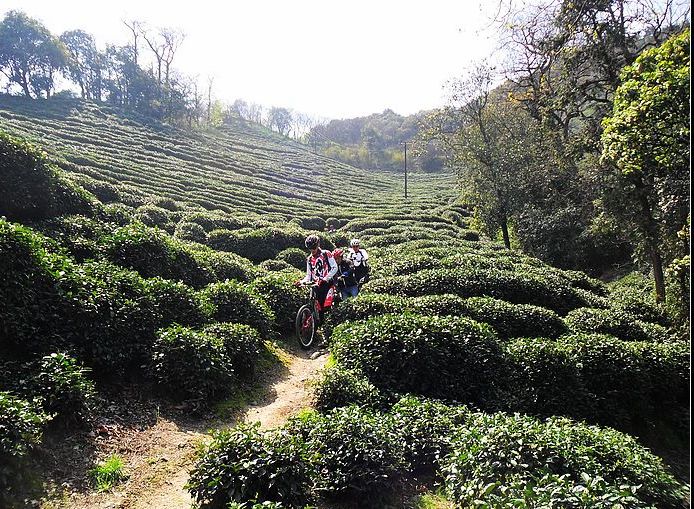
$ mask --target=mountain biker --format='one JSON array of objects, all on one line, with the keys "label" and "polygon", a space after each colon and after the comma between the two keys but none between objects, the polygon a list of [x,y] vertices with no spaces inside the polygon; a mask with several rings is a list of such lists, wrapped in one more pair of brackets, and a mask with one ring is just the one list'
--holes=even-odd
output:
[{"label": "mountain biker", "polygon": [[316,293],[316,297],[321,307],[319,314],[322,323],[323,313],[323,309],[331,307],[335,292],[333,280],[338,271],[338,267],[334,259],[331,251],[320,249],[320,241],[317,235],[311,234],[305,238],[305,246],[312,252],[307,258],[307,265],[306,276],[302,279],[295,282],[296,286],[307,283],[317,283]]},{"label": "mountain biker", "polygon": [[356,297],[359,289],[357,282],[354,276],[354,269],[350,261],[343,257],[344,249],[338,248],[333,251],[333,256],[338,266],[338,282],[337,287],[341,294],[342,299],[346,300],[350,297]]},{"label": "mountain biker", "polygon": [[354,275],[359,288],[364,283],[368,281],[369,277],[370,267],[368,263],[369,255],[364,249],[360,248],[360,240],[355,238],[350,241],[350,249],[347,254],[346,257],[350,262],[353,267]]}]

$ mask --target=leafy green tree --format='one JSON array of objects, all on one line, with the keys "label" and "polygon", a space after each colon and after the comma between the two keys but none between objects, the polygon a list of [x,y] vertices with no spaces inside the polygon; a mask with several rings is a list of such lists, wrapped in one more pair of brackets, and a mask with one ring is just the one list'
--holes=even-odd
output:
[{"label": "leafy green tree", "polygon": [[56,73],[66,65],[67,61],[66,51],[61,43],[38,21],[21,12],[15,11],[10,11],[0,24],[0,70],[8,79],[11,83],[19,85],[26,97],[40,97],[44,92],[47,98],[51,95],[54,87],[54,80]]},{"label": "leafy green tree", "polygon": [[555,148],[539,122],[533,119],[516,103],[508,101],[502,89],[492,90],[494,78],[492,69],[481,65],[464,79],[451,84],[452,104],[432,115],[429,120],[428,138],[438,141],[447,149],[452,164],[457,170],[462,191],[469,201],[474,204],[487,233],[494,237],[500,229],[506,247],[510,248],[509,224],[523,209],[527,204],[532,202],[549,179],[549,175],[559,167]]},{"label": "leafy green tree", "polygon": [[690,142],[690,31],[688,29],[657,47],[643,52],[633,64],[623,69],[620,84],[615,95],[612,115],[603,121],[604,132],[602,136],[603,160],[608,166],[605,180],[607,184],[603,199],[604,206],[629,232],[642,253],[651,263],[655,281],[657,300],[665,300],[665,288],[663,263],[682,255],[687,248],[680,243],[677,233],[683,229],[689,212]]},{"label": "leafy green tree", "polygon": [[60,38],[68,52],[69,56],[67,63],[67,74],[80,88],[82,98],[92,100],[101,101],[103,57],[97,49],[93,36],[82,30],[74,30],[63,33]]}]

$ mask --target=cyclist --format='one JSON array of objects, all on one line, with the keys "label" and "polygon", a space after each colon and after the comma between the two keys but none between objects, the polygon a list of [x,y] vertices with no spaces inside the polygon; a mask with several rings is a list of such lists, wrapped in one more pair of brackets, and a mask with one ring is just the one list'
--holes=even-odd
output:
[{"label": "cyclist", "polygon": [[354,269],[349,260],[343,257],[344,249],[338,248],[333,251],[333,257],[334,257],[338,267],[338,280],[337,287],[341,294],[342,300],[346,300],[350,297],[356,297],[359,289],[357,282],[354,276]]},{"label": "cyclist", "polygon": [[296,286],[307,283],[317,283],[316,296],[321,308],[319,313],[320,321],[323,322],[323,310],[330,307],[332,304],[335,292],[333,280],[338,271],[338,267],[331,252],[320,248],[320,241],[317,235],[312,234],[305,238],[305,246],[311,252],[307,259],[307,267],[306,276],[302,279],[295,282]]},{"label": "cyclist", "polygon": [[368,281],[370,269],[368,262],[369,257],[367,252],[363,249],[360,248],[360,240],[355,238],[350,241],[350,250],[348,251],[347,258],[353,267],[354,275],[359,288],[364,283]]}]

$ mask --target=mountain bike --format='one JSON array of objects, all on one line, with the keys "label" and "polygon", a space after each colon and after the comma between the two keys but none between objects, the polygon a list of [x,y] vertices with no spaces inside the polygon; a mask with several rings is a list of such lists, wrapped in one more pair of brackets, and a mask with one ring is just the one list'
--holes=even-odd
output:
[{"label": "mountain bike", "polygon": [[297,337],[302,348],[307,349],[311,348],[315,340],[317,330],[321,323],[321,311],[330,307],[333,303],[335,288],[331,288],[328,293],[325,300],[324,306],[321,306],[317,298],[316,292],[318,284],[314,282],[303,283],[299,286],[310,289],[307,303],[301,306],[297,313],[295,321],[295,328]]}]

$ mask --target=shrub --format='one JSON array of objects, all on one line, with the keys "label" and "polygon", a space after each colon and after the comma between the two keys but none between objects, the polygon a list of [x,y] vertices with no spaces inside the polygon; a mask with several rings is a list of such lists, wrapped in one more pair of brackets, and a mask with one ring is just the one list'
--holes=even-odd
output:
[{"label": "shrub", "polygon": [[[288,427],[291,434],[296,432],[304,438],[307,450],[313,454],[312,483],[315,492],[330,498],[358,497],[362,502],[368,496],[378,498],[394,489],[394,482],[408,469],[403,454],[404,444],[399,436],[393,420],[386,414],[376,413],[354,406],[335,409],[324,415],[314,413],[295,420]],[[374,500],[367,500],[365,505],[375,507]]]},{"label": "shrub", "polygon": [[[113,184],[103,180],[99,180],[83,175],[72,173],[71,176],[76,183],[92,194],[100,201],[105,204],[119,201],[120,197],[117,187]],[[75,167],[71,168],[67,166],[74,166],[67,162],[67,165],[63,164],[59,164],[60,167],[69,171],[72,170],[78,170]]]},{"label": "shrub", "polygon": [[135,211],[133,216],[144,224],[150,227],[159,227],[163,229],[167,229],[172,226],[171,221],[171,212],[165,209],[151,204],[139,206]]},{"label": "shrub", "polygon": [[135,270],[144,277],[152,277],[159,276],[164,278],[183,282],[198,289],[215,279],[209,271],[198,263],[193,254],[177,241],[164,232],[155,228],[148,227],[141,223],[133,223],[117,230],[111,235],[104,239],[104,247],[107,258],[118,265]]},{"label": "shrub", "polygon": [[372,408],[378,408],[383,405],[384,399],[379,390],[362,374],[356,371],[345,369],[336,365],[324,369],[315,383],[314,392],[314,406],[321,411],[325,411],[353,404],[357,404]]},{"label": "shrub", "polygon": [[326,220],[320,217],[310,217],[306,218],[301,218],[301,225],[304,229],[309,230],[321,231],[325,230],[326,226]]},{"label": "shrub", "polygon": [[182,221],[177,224],[173,235],[178,239],[189,242],[194,242],[202,244],[206,243],[207,235],[203,227],[196,223]]},{"label": "shrub", "polygon": [[248,325],[229,323],[217,323],[205,327],[202,332],[221,339],[223,345],[227,356],[230,360],[234,371],[237,375],[243,378],[250,378],[254,373],[254,369],[260,353],[260,349],[262,341],[257,331]]},{"label": "shrub", "polygon": [[81,367],[75,359],[63,353],[53,353],[48,356],[44,356],[38,364],[38,372],[31,383],[34,394],[41,396],[46,413],[56,415],[54,422],[69,425],[80,424],[89,420],[92,416],[96,402],[96,393],[93,382],[85,376],[91,370]]},{"label": "shrub", "polygon": [[[617,499],[603,501],[604,508],[623,500],[630,508],[634,506],[629,500],[635,497],[637,506],[645,505],[666,508],[681,507],[684,497],[683,488],[667,471],[660,460],[629,436],[607,428],[603,429],[573,422],[567,419],[555,418],[542,422],[530,417],[478,414],[459,430],[453,441],[453,452],[442,462],[446,490],[459,505],[466,506],[479,503],[494,505],[508,500],[523,487],[539,492],[543,500],[549,498],[549,506],[586,507],[580,504],[568,505],[582,490],[578,486],[583,484],[586,500],[601,499],[603,495],[619,494]],[[605,484],[595,483],[600,477]],[[569,500],[562,498],[568,493]],[[532,499],[533,505],[539,501]]]},{"label": "shrub", "polygon": [[510,395],[509,409],[541,416],[564,415],[639,433],[649,424],[669,422],[681,430],[683,409],[688,407],[688,370],[689,346],[682,342],[669,344],[626,342],[608,336],[578,334],[560,337],[556,340],[534,339],[518,339],[506,345],[506,353],[509,364],[508,387]]},{"label": "shrub", "polygon": [[100,246],[104,237],[114,232],[118,225],[99,219],[76,215],[77,216],[63,216],[43,222],[39,228],[42,232],[54,239],[69,252],[72,257],[79,261],[99,257],[101,253]]},{"label": "shrub", "polygon": [[285,261],[291,266],[299,270],[305,270],[307,261],[307,255],[302,249],[298,248],[289,248],[280,252],[276,257],[277,260]]},{"label": "shrub", "polygon": [[144,292],[148,299],[153,318],[160,327],[175,323],[186,326],[198,326],[210,321],[209,310],[204,305],[199,293],[189,286],[181,282],[168,280],[160,278],[143,279]]},{"label": "shrub", "polygon": [[152,353],[151,373],[160,386],[173,396],[204,401],[210,398],[227,393],[234,382],[234,371],[223,340],[215,336],[176,325],[160,330],[157,336]]},{"label": "shrub", "polygon": [[390,412],[405,443],[405,458],[413,467],[418,469],[433,470],[439,461],[451,451],[451,440],[456,430],[465,423],[471,414],[467,407],[460,405],[450,406],[438,401],[414,396],[405,396],[392,406]]},{"label": "shrub", "polygon": [[234,253],[216,251],[205,246],[187,246],[197,263],[212,275],[211,281],[224,281],[230,279],[234,279],[238,281],[245,282],[250,281],[257,276],[257,270],[250,261]]},{"label": "shrub", "polygon": [[[222,230],[214,230],[208,234],[207,244],[215,249],[234,252],[256,263],[274,258],[282,251],[288,248],[303,246],[305,238],[310,232],[293,227],[288,229],[283,229],[275,227],[263,227],[263,228],[234,231]],[[321,241],[321,247],[328,249],[335,248],[325,234],[318,234]]]},{"label": "shrub", "polygon": [[263,337],[269,337],[272,333],[275,316],[265,301],[251,286],[242,284],[232,280],[219,283],[213,283],[201,291],[201,297],[205,305],[209,306],[213,320],[220,322],[235,322],[249,325],[257,329]]},{"label": "shrub", "polygon": [[274,316],[274,326],[279,333],[286,334],[293,332],[297,310],[305,303],[307,296],[306,291],[293,285],[295,281],[301,278],[302,274],[295,270],[291,269],[282,271],[268,273],[254,280],[249,286],[256,294],[261,296],[268,304]]},{"label": "shrub", "polygon": [[663,342],[669,339],[669,330],[659,325],[640,321],[634,316],[621,311],[585,308],[580,308],[570,312],[565,319],[567,326],[574,332],[598,333],[611,335],[626,341],[642,341]]},{"label": "shrub", "polygon": [[61,215],[74,214],[92,215],[96,203],[93,197],[83,189],[65,177],[62,172],[51,164],[43,152],[24,141],[0,132],[0,195],[3,199],[0,203],[0,216],[5,216],[8,220],[27,223]]},{"label": "shrub", "polygon": [[643,321],[655,323],[662,325],[669,325],[669,320],[662,305],[655,302],[653,280],[649,277],[637,272],[632,272],[609,285],[609,291],[610,307],[623,312],[629,313],[635,316],[640,317]]},{"label": "shrub", "polygon": [[413,274],[372,281],[364,288],[373,293],[386,293],[407,296],[417,296],[450,293],[464,297],[489,296],[517,304],[532,304],[550,309],[562,314],[585,305],[585,301],[567,284],[561,284],[557,281],[550,281],[528,272],[496,270],[481,270],[473,268],[461,268],[444,270],[437,269],[423,270]]},{"label": "shrub", "polygon": [[258,423],[252,425],[244,425],[215,433],[211,444],[200,452],[186,488],[203,508],[218,509],[226,508],[229,502],[241,502],[261,500],[284,503],[291,507],[302,507],[309,499],[310,480],[308,454],[304,441],[299,437],[282,430],[261,432]]},{"label": "shrub", "polygon": [[11,494],[13,487],[21,485],[23,480],[23,472],[22,463],[30,451],[41,442],[43,424],[49,421],[50,417],[41,411],[39,401],[30,402],[19,398],[7,392],[0,391],[0,502],[5,501]]},{"label": "shrub", "polygon": [[396,313],[405,309],[405,299],[397,296],[387,295],[363,294],[355,298],[343,302],[338,306],[334,307],[325,317],[325,323],[323,327],[323,332],[326,338],[330,338],[333,330],[336,326],[347,321],[358,320],[389,313]]},{"label": "shrub", "polygon": [[427,317],[416,315],[380,315],[362,322],[343,323],[334,330],[332,340],[333,354],[338,362],[345,367],[362,371],[374,385],[380,389],[458,400],[478,404],[494,398],[495,384],[503,375],[503,358],[497,338],[489,327],[465,318],[449,317]]}]

